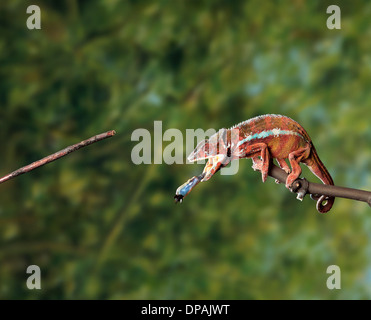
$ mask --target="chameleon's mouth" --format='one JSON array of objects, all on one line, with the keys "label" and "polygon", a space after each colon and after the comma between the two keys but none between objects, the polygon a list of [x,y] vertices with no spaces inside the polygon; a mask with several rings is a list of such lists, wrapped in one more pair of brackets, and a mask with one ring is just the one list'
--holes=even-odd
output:
[{"label": "chameleon's mouth", "polygon": [[193,162],[202,160],[206,160],[214,156],[208,155],[200,155],[194,152],[192,152],[187,158],[187,159],[189,162]]},{"label": "chameleon's mouth", "polygon": [[195,150],[191,152],[191,153],[187,158],[187,159],[189,162],[193,162],[201,160],[205,160],[210,158],[213,157],[211,150],[209,149],[209,145],[207,142],[203,141],[196,146]]}]

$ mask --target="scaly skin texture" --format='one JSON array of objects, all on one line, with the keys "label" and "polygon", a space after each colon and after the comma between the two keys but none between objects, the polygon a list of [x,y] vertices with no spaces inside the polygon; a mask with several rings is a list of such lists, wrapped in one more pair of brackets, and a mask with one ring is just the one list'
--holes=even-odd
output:
[{"label": "scaly skin texture", "polygon": [[[181,202],[186,195],[200,182],[209,180],[219,169],[225,166],[232,160],[243,158],[252,158],[253,164],[252,169],[261,171],[263,183],[267,180],[269,165],[272,159],[276,159],[279,166],[289,174],[286,181],[286,187],[290,188],[292,184],[300,175],[302,171],[299,163],[304,163],[324,184],[333,185],[333,181],[328,171],[319,158],[314,146],[309,136],[303,127],[295,121],[288,117],[280,115],[267,114],[244,121],[229,129],[221,129],[207,140],[202,141],[188,157],[188,161],[195,161],[203,159],[209,159],[201,175],[190,179],[176,190],[175,200]],[[328,212],[331,208],[334,202],[334,197],[326,198],[323,196],[317,200],[317,210],[322,213]],[[291,170],[287,163],[286,158],[290,162]],[[324,200],[327,202],[323,205]]]}]

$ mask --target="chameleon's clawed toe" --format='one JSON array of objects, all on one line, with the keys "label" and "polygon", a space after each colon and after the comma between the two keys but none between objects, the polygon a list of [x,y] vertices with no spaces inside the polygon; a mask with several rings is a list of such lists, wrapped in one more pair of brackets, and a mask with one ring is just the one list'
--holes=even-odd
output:
[{"label": "chameleon's clawed toe", "polygon": [[253,163],[252,168],[254,171],[260,171],[260,169],[254,164]]},{"label": "chameleon's clawed toe", "polygon": [[262,171],[262,163],[253,163],[252,168],[254,171]]}]

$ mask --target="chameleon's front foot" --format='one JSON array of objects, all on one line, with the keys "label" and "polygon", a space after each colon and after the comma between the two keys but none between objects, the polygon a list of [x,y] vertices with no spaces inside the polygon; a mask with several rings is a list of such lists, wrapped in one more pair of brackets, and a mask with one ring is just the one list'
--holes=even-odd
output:
[{"label": "chameleon's front foot", "polygon": [[178,188],[174,197],[176,203],[180,202],[181,203],[186,195],[188,195],[191,191],[203,178],[205,174],[202,174],[198,176],[194,176],[194,177],[190,179],[179,187]]},{"label": "chameleon's front foot", "polygon": [[[253,163],[252,167],[254,171],[260,171],[262,175],[262,180],[263,184],[267,179],[268,175],[269,162],[268,165],[263,162],[264,161],[256,157],[254,158],[253,159]],[[276,182],[277,184],[277,181]]]}]

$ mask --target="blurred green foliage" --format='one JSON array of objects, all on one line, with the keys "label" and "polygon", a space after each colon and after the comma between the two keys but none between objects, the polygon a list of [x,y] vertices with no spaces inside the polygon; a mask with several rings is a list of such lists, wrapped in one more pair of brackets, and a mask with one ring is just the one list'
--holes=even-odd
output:
[{"label": "blurred green foliage", "polygon": [[[251,160],[241,161],[238,174],[231,176],[216,175],[209,182],[200,184],[181,205],[174,206],[173,196],[177,187],[190,177],[202,171],[203,165],[133,165],[130,152],[137,142],[131,142],[131,133],[139,127],[153,131],[154,120],[163,120],[163,129],[176,128],[185,133],[186,129],[226,127],[260,114],[277,113],[289,116],[301,123],[311,136],[320,156],[338,185],[371,190],[371,41],[371,3],[367,1],[164,1],[77,1],[32,1],[41,7],[42,30],[28,30],[26,26],[28,0],[0,2],[0,167],[3,175],[64,147],[99,133],[113,129],[117,131],[116,137],[95,144],[0,186],[0,299],[371,299],[371,210],[365,203],[337,199],[331,212],[323,215],[316,212],[314,202],[307,198],[301,203],[281,185],[270,179],[262,185],[260,174],[251,170]],[[33,263],[41,267],[42,290],[28,290],[26,268]],[[342,30],[328,30],[326,8],[332,4],[340,5]],[[334,264],[341,268],[341,290],[326,289],[327,267]],[[316,181],[307,169],[303,173],[309,180]]]}]

